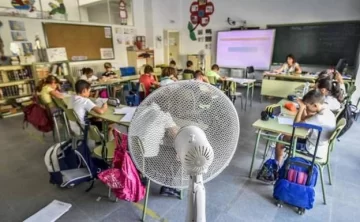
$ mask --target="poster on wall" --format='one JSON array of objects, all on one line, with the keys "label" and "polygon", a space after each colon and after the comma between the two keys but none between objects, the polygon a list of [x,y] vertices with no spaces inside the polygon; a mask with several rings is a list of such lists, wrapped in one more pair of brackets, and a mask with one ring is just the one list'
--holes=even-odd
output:
[{"label": "poster on wall", "polygon": [[189,36],[191,40],[196,41],[197,37],[195,31],[198,27],[199,26],[206,27],[210,22],[210,16],[214,13],[215,9],[214,5],[211,1],[207,0],[198,0],[191,3],[190,8],[190,20],[188,23],[187,27],[189,32]]},{"label": "poster on wall", "polygon": [[101,48],[100,51],[101,55],[101,59],[114,59],[114,55],[113,50],[112,48]]},{"label": "poster on wall", "polygon": [[22,47],[23,49],[24,55],[32,55],[33,53],[33,48],[32,43],[28,42],[24,42],[26,43],[22,43]]},{"label": "poster on wall", "polygon": [[15,41],[27,41],[26,32],[24,31],[11,31],[12,40]]},{"label": "poster on wall", "polygon": [[60,47],[58,48],[47,48],[46,51],[48,62],[55,62],[64,61],[68,60],[67,53],[66,54],[66,49],[64,47]]},{"label": "poster on wall", "polygon": [[25,31],[25,25],[23,21],[19,21],[9,20],[9,25],[11,30],[16,31]]},{"label": "poster on wall", "polygon": [[105,38],[111,38],[112,37],[111,32],[111,28],[109,27],[105,27],[104,30],[105,34]]}]

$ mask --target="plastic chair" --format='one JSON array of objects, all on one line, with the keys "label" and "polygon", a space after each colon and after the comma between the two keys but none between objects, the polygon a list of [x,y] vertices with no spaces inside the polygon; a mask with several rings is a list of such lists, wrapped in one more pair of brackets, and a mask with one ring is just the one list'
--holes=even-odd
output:
[{"label": "plastic chair", "polygon": [[[319,167],[321,183],[322,187],[322,191],[324,204],[326,204],[326,198],[324,182],[323,175],[323,171],[325,167],[327,167],[329,180],[329,184],[332,185],[331,169],[330,162],[330,154],[333,150],[335,146],[335,143],[339,134],[346,124],[346,120],[347,119],[343,118],[338,121],[337,126],[335,130],[332,134],[330,138],[329,143],[327,155],[327,157],[322,159],[320,158],[316,158],[315,160],[315,164]],[[295,152],[295,156],[304,158],[305,159],[309,161],[312,161],[312,157],[303,153],[299,152]]]},{"label": "plastic chair", "polygon": [[51,98],[53,99],[54,103],[58,108],[62,110],[61,114],[65,124],[67,135],[70,137],[71,136],[69,124],[65,111],[67,108],[66,104],[65,103],[62,99],[59,99],[55,97]]},{"label": "plastic chair", "polygon": [[194,79],[193,74],[189,73],[183,73],[183,80],[189,80]]}]

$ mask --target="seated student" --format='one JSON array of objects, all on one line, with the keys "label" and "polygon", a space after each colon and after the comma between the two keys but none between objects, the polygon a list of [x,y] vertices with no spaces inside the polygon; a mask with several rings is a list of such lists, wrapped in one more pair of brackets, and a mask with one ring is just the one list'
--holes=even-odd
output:
[{"label": "seated student", "polygon": [[316,85],[319,80],[324,79],[334,80],[338,82],[339,84],[340,89],[342,90],[342,94],[344,95],[346,94],[346,90],[345,86],[344,81],[341,74],[337,71],[332,69],[328,69],[330,70],[325,70],[319,73],[318,78],[316,81]]},{"label": "seated student", "polygon": [[209,83],[209,81],[207,77],[206,77],[202,71],[198,70],[196,71],[195,72],[195,78],[193,78],[197,81],[208,83]]},{"label": "seated student", "polygon": [[[302,100],[298,100],[299,108],[298,112],[295,118],[294,122],[303,122],[314,125],[321,126],[323,131],[322,131],[319,142],[317,154],[316,156],[322,158],[326,158],[329,144],[329,140],[332,134],[336,127],[336,119],[333,113],[324,103],[325,97],[317,90],[311,90],[304,96]],[[304,151],[311,155],[314,155],[315,147],[318,135],[318,131],[314,130],[310,130],[307,139],[298,139],[296,149]],[[276,149],[276,159],[278,164],[281,164],[284,152],[285,145],[277,142]],[[290,142],[291,138],[288,136],[284,136],[283,139],[285,141]]]},{"label": "seated student", "polygon": [[52,97],[59,98],[57,99],[62,99],[63,97],[62,93],[58,90],[58,85],[60,82],[55,76],[51,75],[50,75],[45,79],[41,80],[38,87],[38,91],[40,92],[40,98],[42,103],[52,109],[53,107],[54,109],[55,105],[53,102]]},{"label": "seated student", "polygon": [[171,60],[169,64],[169,68],[170,67],[175,69],[175,73],[174,76],[177,80],[178,79],[178,75],[177,77],[178,73],[178,70],[176,66],[177,65],[175,61],[173,60]]},{"label": "seated student", "polygon": [[285,73],[289,74],[290,73],[294,73],[301,74],[302,72],[302,70],[300,66],[296,61],[295,57],[291,54],[289,54],[286,58],[286,63],[285,63],[278,69],[274,71],[277,73]]},{"label": "seated student", "polygon": [[218,74],[220,69],[218,65],[216,64],[214,64],[213,66],[212,64],[211,71],[210,71],[205,75],[208,77],[215,77],[216,80],[220,80],[222,81],[226,80],[226,77],[223,77]]},{"label": "seated student", "polygon": [[90,83],[91,83],[98,80],[98,79],[94,74],[93,69],[89,68],[83,68],[82,71],[82,77],[81,75],[80,79],[88,81]]},{"label": "seated student", "polygon": [[186,69],[183,70],[184,75],[185,73],[194,75],[195,73],[193,69],[193,62],[189,60],[190,61],[187,61],[186,65]]},{"label": "seated student", "polygon": [[108,62],[104,63],[105,72],[102,75],[103,78],[110,78],[108,79],[116,78],[118,77],[116,73],[114,72],[112,68],[112,64]]},{"label": "seated student", "polygon": [[340,101],[342,100],[342,95],[340,87],[338,82],[328,79],[322,79],[317,82],[317,87],[321,93],[325,98],[325,103],[331,111],[338,111],[341,107]]},{"label": "seated student", "polygon": [[164,86],[168,84],[173,83],[178,80],[174,77],[175,73],[176,75],[175,68],[169,67],[167,67],[163,69],[162,72],[160,86]]},{"label": "seated student", "polygon": [[[81,124],[85,124],[85,118],[86,114],[92,111],[98,114],[103,114],[107,111],[108,107],[107,103],[104,103],[101,108],[97,106],[89,99],[90,95],[91,87],[90,83],[84,80],[78,80],[75,84],[75,90],[77,95],[76,95],[72,97],[71,106],[77,115],[79,119]],[[89,119],[91,125],[95,125],[100,131],[104,130],[102,128],[102,124],[101,120],[94,118],[90,118],[92,119]],[[109,129],[109,137],[111,134],[111,129]]]},{"label": "seated student", "polygon": [[155,81],[155,80],[152,74],[153,73],[153,69],[150,65],[146,65],[144,69],[144,74],[141,75],[139,79],[139,82],[143,84],[145,89],[143,90],[145,90],[144,95],[145,93],[144,98],[148,95],[149,95],[151,87],[154,86],[159,86],[159,83]]}]

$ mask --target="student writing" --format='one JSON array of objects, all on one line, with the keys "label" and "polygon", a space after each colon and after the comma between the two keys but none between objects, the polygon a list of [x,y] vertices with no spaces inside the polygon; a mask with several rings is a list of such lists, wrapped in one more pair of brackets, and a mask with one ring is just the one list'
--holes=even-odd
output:
[{"label": "student writing", "polygon": [[209,71],[206,75],[207,77],[214,78],[217,80],[222,80],[222,81],[226,80],[226,77],[223,77],[218,74],[220,70],[219,66],[216,64],[214,64],[213,66],[212,64],[211,71]]},{"label": "student writing", "polygon": [[[325,99],[323,95],[317,90],[311,90],[304,96],[302,100],[298,100],[299,109],[294,122],[303,122],[314,125],[321,126],[323,130],[320,137],[318,146],[317,157],[326,158],[327,153],[329,144],[329,140],[332,134],[336,127],[336,120],[335,116],[331,110],[324,104]],[[310,130],[307,139],[298,139],[296,149],[306,152],[310,155],[314,155],[315,147],[318,135],[318,131],[314,130]],[[282,161],[285,145],[277,142],[276,149],[276,159],[279,165]],[[283,136],[284,141],[290,142],[291,138],[288,136]]]},{"label": "student writing", "polygon": [[82,71],[82,77],[81,75],[80,79],[87,81],[91,83],[98,80],[98,79],[94,74],[93,69],[89,68],[83,68]]},{"label": "student writing", "polygon": [[159,86],[159,84],[154,78],[152,74],[153,73],[153,69],[150,65],[146,65],[144,69],[144,74],[141,75],[139,79],[139,82],[143,84],[145,92],[144,93],[144,98],[148,95],[149,95],[151,87],[154,86]]},{"label": "student writing", "polygon": [[278,69],[274,71],[277,73],[285,73],[289,74],[290,73],[294,73],[301,74],[302,72],[302,70],[300,66],[296,61],[295,57],[291,54],[289,54],[286,58],[286,63],[285,63]]}]

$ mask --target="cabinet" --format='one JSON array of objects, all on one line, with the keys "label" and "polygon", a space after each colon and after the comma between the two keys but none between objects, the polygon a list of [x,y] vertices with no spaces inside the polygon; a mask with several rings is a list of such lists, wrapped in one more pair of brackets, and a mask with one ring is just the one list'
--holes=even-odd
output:
[{"label": "cabinet", "polygon": [[212,64],[211,63],[211,57],[210,55],[206,55],[190,54],[192,55],[187,55],[187,61],[192,61],[193,63],[193,69],[196,70],[200,70],[204,72],[204,73],[210,71],[211,69]]},{"label": "cabinet", "polygon": [[27,65],[22,66],[19,65],[15,66],[0,66],[0,118],[7,118],[23,114],[21,107],[29,104],[31,100],[33,93],[35,93],[35,80],[31,68],[31,66]]},{"label": "cabinet", "polygon": [[149,65],[153,67],[154,67],[155,62],[154,61],[154,51],[152,50],[142,50],[132,51],[128,50],[127,52],[128,62],[128,66],[130,66],[135,67],[136,71],[137,74],[141,74],[142,67],[145,65]]}]

